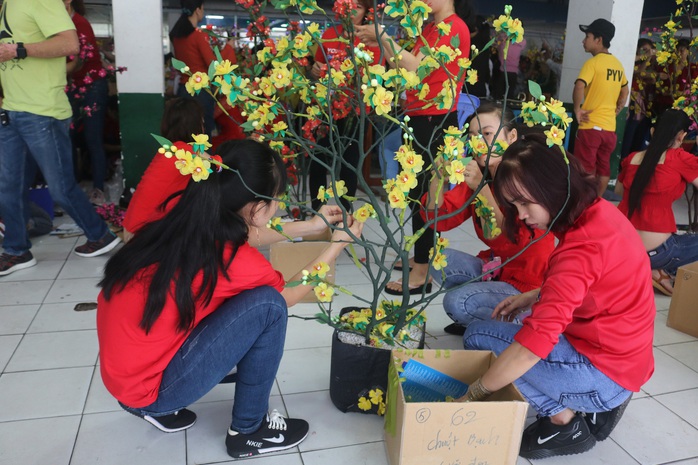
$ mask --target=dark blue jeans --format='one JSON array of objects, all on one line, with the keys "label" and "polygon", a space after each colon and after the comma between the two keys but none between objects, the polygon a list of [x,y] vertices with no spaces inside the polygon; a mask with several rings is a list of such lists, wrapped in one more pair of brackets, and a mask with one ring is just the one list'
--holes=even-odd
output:
[{"label": "dark blue jeans", "polygon": [[268,409],[269,397],[283,352],[287,322],[287,304],[278,291],[270,287],[258,287],[244,292],[229,299],[197,325],[170,362],[164,372],[157,400],[149,406],[141,408],[132,408],[122,405],[127,410],[138,415],[160,416],[170,414],[196,402],[215,386],[237,365],[237,375],[231,427],[240,433],[249,434],[258,429]]},{"label": "dark blue jeans", "polygon": [[[108,84],[106,79],[97,79],[91,85],[87,86],[87,91],[79,100],[68,92],[68,96],[73,110],[73,128],[71,132],[72,140],[76,141],[76,134],[81,129],[90,157],[93,185],[97,189],[104,190],[104,184],[107,172],[106,155],[103,142],[104,126],[108,101]],[[91,107],[91,115],[84,114],[82,108]]]},{"label": "dark blue jeans", "polygon": [[652,269],[662,269],[673,276],[677,273],[679,267],[688,264],[698,261],[698,234],[674,234],[661,245],[652,251],[648,252]]},{"label": "dark blue jeans", "polygon": [[95,212],[87,197],[77,184],[73,173],[72,150],[69,135],[70,119],[60,120],[50,117],[24,112],[8,111],[10,119],[9,126],[0,126],[0,215],[5,223],[6,229],[3,246],[6,253],[13,255],[21,255],[31,248],[26,226],[25,205],[28,200],[28,189],[31,182],[25,174],[30,170],[27,166],[28,160],[34,160],[43,174],[54,202],[61,206],[65,211],[85,233],[89,241],[97,241],[105,235],[108,229],[107,225]]}]

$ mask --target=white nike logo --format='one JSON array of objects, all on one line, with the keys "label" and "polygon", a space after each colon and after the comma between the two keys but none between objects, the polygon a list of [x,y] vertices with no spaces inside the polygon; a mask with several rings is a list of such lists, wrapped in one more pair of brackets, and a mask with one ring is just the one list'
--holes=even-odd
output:
[{"label": "white nike logo", "polygon": [[285,438],[283,434],[279,434],[277,437],[267,438],[261,438],[265,441],[266,441],[278,444],[284,442]]},{"label": "white nike logo", "polygon": [[559,434],[561,434],[558,432],[554,434],[545,438],[542,438],[538,437],[537,442],[540,446],[541,445],[547,442],[555,437]]},{"label": "white nike logo", "polygon": [[592,425],[596,425],[596,413],[594,413],[590,418],[590,422]]}]

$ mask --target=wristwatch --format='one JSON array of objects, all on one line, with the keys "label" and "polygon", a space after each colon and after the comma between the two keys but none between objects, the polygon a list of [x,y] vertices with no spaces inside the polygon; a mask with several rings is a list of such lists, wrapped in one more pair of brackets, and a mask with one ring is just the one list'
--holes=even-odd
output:
[{"label": "wristwatch", "polygon": [[24,46],[24,42],[17,42],[17,50],[16,48],[17,59],[23,59],[27,57],[27,50]]}]

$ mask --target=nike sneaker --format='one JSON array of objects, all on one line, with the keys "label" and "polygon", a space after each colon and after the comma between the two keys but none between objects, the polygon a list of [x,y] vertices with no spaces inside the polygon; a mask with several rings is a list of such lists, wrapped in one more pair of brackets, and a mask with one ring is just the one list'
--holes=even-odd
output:
[{"label": "nike sneaker", "polygon": [[227,453],[234,458],[242,458],[289,449],[301,443],[307,436],[309,429],[309,425],[305,420],[285,418],[276,410],[272,410],[266,417],[259,430],[250,434],[242,434],[229,428],[226,439]]},{"label": "nike sneaker", "polygon": [[541,417],[524,430],[519,456],[529,459],[540,459],[554,456],[580,454],[587,451],[594,447],[596,440],[590,431],[582,414],[578,412],[568,425],[556,425],[551,422],[549,417]]},{"label": "nike sneaker", "polygon": [[620,420],[632,397],[631,394],[622,404],[608,412],[586,413],[585,418],[590,431],[597,441],[602,441],[606,439],[617,425]]}]

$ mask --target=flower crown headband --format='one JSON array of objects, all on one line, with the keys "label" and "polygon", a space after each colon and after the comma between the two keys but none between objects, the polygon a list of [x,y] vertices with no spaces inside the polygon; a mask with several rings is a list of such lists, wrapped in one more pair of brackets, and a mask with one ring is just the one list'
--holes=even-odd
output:
[{"label": "flower crown headband", "polygon": [[218,155],[209,155],[205,151],[212,146],[209,142],[209,137],[205,134],[192,134],[193,142],[186,143],[180,141],[176,142],[172,142],[165,138],[154,134],[151,134],[158,142],[162,146],[158,149],[158,153],[162,154],[167,158],[175,157],[175,166],[183,176],[191,176],[195,182],[206,180],[213,171],[212,165],[215,166],[216,172],[220,172],[224,169],[233,170],[222,162],[222,158]]}]

